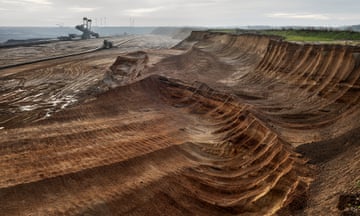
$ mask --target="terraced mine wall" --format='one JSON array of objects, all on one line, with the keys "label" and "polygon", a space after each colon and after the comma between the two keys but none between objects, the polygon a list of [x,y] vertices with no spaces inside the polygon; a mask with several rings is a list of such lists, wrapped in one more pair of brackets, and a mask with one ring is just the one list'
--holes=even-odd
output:
[{"label": "terraced mine wall", "polygon": [[[360,126],[359,47],[330,45],[298,44],[284,42],[280,38],[257,35],[233,35],[204,32],[193,32],[191,36],[170,50],[127,53],[114,58],[108,69],[100,71],[90,67],[77,66],[82,73],[75,75],[71,87],[83,82],[90,86],[88,77],[94,76],[91,86],[81,90],[82,100],[75,105],[54,111],[44,119],[43,115],[49,104],[40,104],[26,115],[22,112],[2,116],[1,140],[0,211],[6,215],[29,214],[44,215],[291,215],[299,212],[307,215],[340,214],[336,207],[339,193],[351,190],[351,181],[360,174],[360,151],[357,133]],[[9,101],[18,101],[22,93],[6,92],[1,96]],[[53,86],[52,91],[66,93],[64,85]],[[53,79],[54,69],[46,69],[49,79]],[[25,73],[13,75],[8,80],[25,77]],[[88,94],[89,89],[101,89],[95,94]],[[47,88],[41,88],[38,92],[45,93]],[[15,105],[9,103],[12,110],[16,110]],[[103,80],[95,81],[102,76]]]},{"label": "terraced mine wall", "polygon": [[[265,117],[267,122],[274,122],[274,126],[281,128],[284,136],[296,143],[312,142],[323,138],[324,133],[329,137],[335,137],[360,126],[358,122],[353,120],[358,119],[360,84],[359,78],[360,74],[360,48],[356,46],[304,44],[284,42],[281,38],[256,35],[231,35],[219,33],[195,32],[189,37],[189,41],[200,40],[184,55],[190,55],[186,62],[201,65],[202,58],[199,54],[192,55],[193,52],[208,52],[215,56],[214,60],[206,63],[212,67],[205,68],[204,76],[199,76],[195,79],[202,79],[214,86],[221,88],[231,87],[231,91],[247,102],[256,105],[257,112]],[[218,72],[227,73],[223,70],[211,71],[214,67],[210,62],[216,65],[216,60],[230,64],[234,67],[228,69],[230,75],[226,74],[222,80]],[[217,78],[216,82],[206,80],[206,76],[210,76],[214,74]],[[292,138],[293,134],[299,131],[305,136],[303,137],[296,136]],[[193,74],[201,74],[202,69],[195,69]],[[177,47],[186,46],[188,41],[180,43]]]}]

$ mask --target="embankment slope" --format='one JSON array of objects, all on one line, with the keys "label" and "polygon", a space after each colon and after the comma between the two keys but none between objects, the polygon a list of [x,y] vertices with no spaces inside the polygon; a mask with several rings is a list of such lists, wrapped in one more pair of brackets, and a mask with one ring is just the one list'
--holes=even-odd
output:
[{"label": "embankment slope", "polygon": [[[0,211],[7,215],[25,214],[50,215],[253,215],[339,214],[336,205],[339,194],[354,191],[353,182],[359,175],[360,147],[355,135],[359,127],[360,66],[359,47],[328,45],[298,44],[284,42],[280,38],[256,35],[233,35],[204,32],[194,32],[171,50],[149,50],[121,55],[112,65],[102,71],[86,90],[97,89],[95,93],[85,94],[77,105],[53,111],[52,115],[44,119],[29,117],[29,121],[16,121],[6,118],[10,128],[0,130],[1,142]],[[46,106],[37,105],[37,111],[46,110]]]}]

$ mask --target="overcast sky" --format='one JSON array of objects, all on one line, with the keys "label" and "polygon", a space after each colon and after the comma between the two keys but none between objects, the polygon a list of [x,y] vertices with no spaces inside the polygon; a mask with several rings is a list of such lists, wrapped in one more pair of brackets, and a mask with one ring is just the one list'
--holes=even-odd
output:
[{"label": "overcast sky", "polygon": [[0,0],[0,26],[54,26],[58,25],[73,26],[82,22],[82,17],[86,16],[93,19],[93,24],[111,26],[130,26],[133,19],[135,26],[235,26],[260,25],[270,25],[274,26],[291,25],[335,26],[344,25],[360,24],[360,5],[359,0],[241,0],[121,0]]}]

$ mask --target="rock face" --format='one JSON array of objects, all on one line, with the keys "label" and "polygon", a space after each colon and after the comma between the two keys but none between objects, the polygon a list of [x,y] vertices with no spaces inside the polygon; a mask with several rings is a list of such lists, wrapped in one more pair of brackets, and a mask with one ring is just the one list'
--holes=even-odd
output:
[{"label": "rock face", "polygon": [[[359,175],[360,149],[358,139],[350,138],[360,126],[360,66],[359,47],[328,45],[295,44],[282,41],[278,38],[255,35],[232,35],[204,32],[194,32],[188,38],[170,50],[149,50],[120,54],[112,50],[104,51],[103,55],[110,59],[105,60],[97,56],[89,56],[87,62],[109,62],[101,69],[78,65],[78,59],[73,60],[78,67],[77,71],[88,69],[75,77],[79,84],[73,86],[80,87],[87,77],[95,77],[91,85],[78,96],[79,102],[75,105],[56,110],[50,117],[42,118],[35,116],[49,107],[39,103],[33,111],[26,111],[28,104],[24,105],[25,111],[4,115],[2,124],[0,146],[0,212],[5,215],[228,215],[268,215],[319,214],[325,210],[331,214],[339,213],[337,205],[339,191],[349,189],[349,183],[342,181]],[[10,79],[19,80],[26,72],[2,79],[4,91],[1,96],[9,101],[6,105],[10,107],[21,94],[5,92],[12,85]],[[48,80],[54,80],[54,65],[47,65]],[[101,89],[95,94],[85,94],[91,89]],[[38,88],[39,93],[48,92],[48,88]],[[30,66],[28,76],[33,73]],[[311,187],[312,181],[316,188]]]},{"label": "rock face", "polygon": [[142,75],[142,73],[146,72],[147,66],[149,59],[146,53],[142,51],[138,51],[136,52],[130,53],[124,56],[118,56],[115,62],[110,66],[110,70],[106,73],[104,78],[104,82],[113,88],[121,85],[125,85],[129,83]]}]

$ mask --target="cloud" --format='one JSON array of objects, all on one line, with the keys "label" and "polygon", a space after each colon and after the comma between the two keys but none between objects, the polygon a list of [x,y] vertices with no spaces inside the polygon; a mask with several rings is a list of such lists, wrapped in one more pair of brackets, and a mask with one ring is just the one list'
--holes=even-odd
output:
[{"label": "cloud", "polygon": [[44,5],[51,5],[52,3],[51,1],[47,0],[1,0],[0,2],[7,4],[27,4]]},{"label": "cloud", "polygon": [[68,9],[74,12],[80,13],[85,12],[90,12],[100,9],[98,8],[82,7],[72,7]]},{"label": "cloud", "polygon": [[344,21],[351,20],[358,20],[356,21],[360,20],[360,15],[358,14],[353,14],[347,13],[349,14],[338,14],[336,17],[336,19]]},{"label": "cloud", "polygon": [[0,8],[0,11],[9,11],[12,13],[19,13],[20,17],[22,17],[21,16],[20,12],[27,13],[31,12],[30,13],[34,12],[41,13],[44,11],[47,11],[53,7],[53,2],[49,0],[0,0],[0,4],[5,4],[3,5],[7,8]]},{"label": "cloud", "polygon": [[163,9],[165,7],[153,7],[151,8],[142,8],[130,9],[124,10],[124,14],[129,16],[133,16],[137,17],[144,16],[144,15],[152,13]]},{"label": "cloud", "polygon": [[199,0],[197,1],[193,1],[189,3],[186,3],[182,2],[178,5],[182,5],[191,7],[204,6],[215,5],[221,2],[213,0]]},{"label": "cloud", "polygon": [[[53,23],[64,23],[67,25],[72,25],[78,22],[78,18],[91,13],[92,17],[106,17],[110,20],[112,25],[118,25],[125,26],[129,25],[129,17],[135,18],[138,25],[152,26],[161,25],[173,25],[180,26],[187,25],[220,26],[274,25],[335,25],[348,25],[360,23],[360,4],[355,0],[336,0],[332,1],[320,0],[300,0],[294,1],[276,0],[272,1],[266,0],[253,0],[251,1],[239,0],[147,0],[42,0],[0,0],[0,18],[2,21],[2,25],[33,25],[34,22],[38,25],[49,25],[51,17],[64,16]],[[8,19],[9,13],[15,17]]]},{"label": "cloud", "polygon": [[329,20],[330,18],[330,17],[323,14],[319,14],[303,13],[271,13],[273,14],[269,14],[266,16],[273,18],[293,19],[304,19],[321,20]]},{"label": "cloud", "polygon": [[34,4],[45,5],[50,5],[53,3],[48,0],[22,0],[23,2],[28,3]]}]

